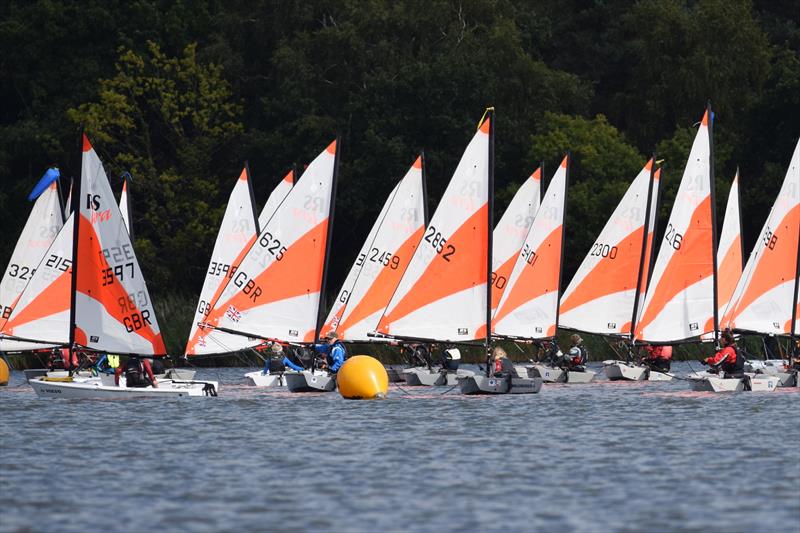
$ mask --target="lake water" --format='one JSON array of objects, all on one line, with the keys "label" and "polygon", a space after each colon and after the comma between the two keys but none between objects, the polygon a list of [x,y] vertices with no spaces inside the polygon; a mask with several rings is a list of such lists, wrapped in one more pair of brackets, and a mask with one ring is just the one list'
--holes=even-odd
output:
[{"label": "lake water", "polygon": [[[197,378],[218,379],[224,384],[219,397],[175,400],[89,401],[38,399],[17,371],[8,387],[0,388],[0,531],[250,531],[254,530],[569,531],[800,531],[799,389],[779,389],[775,392],[720,394],[690,392],[687,382],[651,383],[601,382],[589,385],[547,385],[535,396],[466,397],[445,388],[391,390],[384,401],[345,401],[336,393],[313,395],[261,390],[241,385],[244,369],[199,369]],[[686,363],[675,363],[673,371],[688,372]]]}]

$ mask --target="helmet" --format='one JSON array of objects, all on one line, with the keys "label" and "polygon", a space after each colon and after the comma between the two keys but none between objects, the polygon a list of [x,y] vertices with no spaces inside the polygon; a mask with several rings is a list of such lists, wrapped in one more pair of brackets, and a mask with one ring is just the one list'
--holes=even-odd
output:
[{"label": "helmet", "polygon": [[573,334],[570,338],[572,343],[577,345],[583,342],[583,339],[577,334]]}]

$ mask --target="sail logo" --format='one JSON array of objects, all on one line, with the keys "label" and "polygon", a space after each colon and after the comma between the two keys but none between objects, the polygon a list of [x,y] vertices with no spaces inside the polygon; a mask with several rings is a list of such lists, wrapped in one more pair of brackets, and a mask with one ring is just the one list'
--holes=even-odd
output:
[{"label": "sail logo", "polygon": [[614,330],[617,328],[617,324],[613,322],[611,322],[607,324],[608,329],[610,330]]},{"label": "sail logo", "polygon": [[235,307],[231,305],[226,311],[226,317],[230,319],[231,321],[235,322],[239,322],[241,319],[241,314]]},{"label": "sail logo", "polygon": [[468,335],[468,328],[458,328],[458,335]]},{"label": "sail logo", "polygon": [[98,343],[99,341],[99,336],[93,336],[95,335],[91,336],[90,337],[90,342],[94,343]]},{"label": "sail logo", "polygon": [[86,209],[97,211],[100,209],[100,195],[86,194]]},{"label": "sail logo", "polygon": [[537,326],[534,328],[536,333],[541,333],[543,332],[543,328],[539,326]]},{"label": "sail logo", "polygon": [[289,335],[293,337],[297,337],[299,336],[299,332],[296,330],[289,330]]},{"label": "sail logo", "polygon": [[691,331],[695,331],[699,329],[699,327],[698,323],[694,322],[689,324],[689,330]]}]

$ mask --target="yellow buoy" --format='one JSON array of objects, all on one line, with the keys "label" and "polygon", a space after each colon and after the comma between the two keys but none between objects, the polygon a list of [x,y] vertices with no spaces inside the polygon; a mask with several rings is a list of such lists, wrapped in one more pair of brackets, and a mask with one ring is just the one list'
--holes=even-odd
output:
[{"label": "yellow buoy", "polygon": [[0,357],[0,386],[4,386],[8,384],[9,378],[10,373],[9,368],[4,358]]},{"label": "yellow buoy", "polygon": [[375,358],[364,355],[358,355],[350,358],[342,365],[337,374],[337,388],[343,398],[350,399],[367,399],[384,398],[388,390],[388,375],[383,365]]}]

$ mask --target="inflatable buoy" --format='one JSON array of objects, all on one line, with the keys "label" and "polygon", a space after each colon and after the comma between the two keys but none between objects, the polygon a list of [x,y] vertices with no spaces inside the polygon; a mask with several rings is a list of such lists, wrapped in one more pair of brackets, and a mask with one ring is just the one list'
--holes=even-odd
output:
[{"label": "inflatable buoy", "polygon": [[388,375],[383,365],[375,358],[363,355],[350,357],[342,366],[337,373],[337,388],[343,398],[350,399],[367,399],[384,398],[388,390]]},{"label": "inflatable buoy", "polygon": [[0,386],[5,386],[8,384],[9,378],[10,373],[9,368],[4,358],[0,357]]}]

